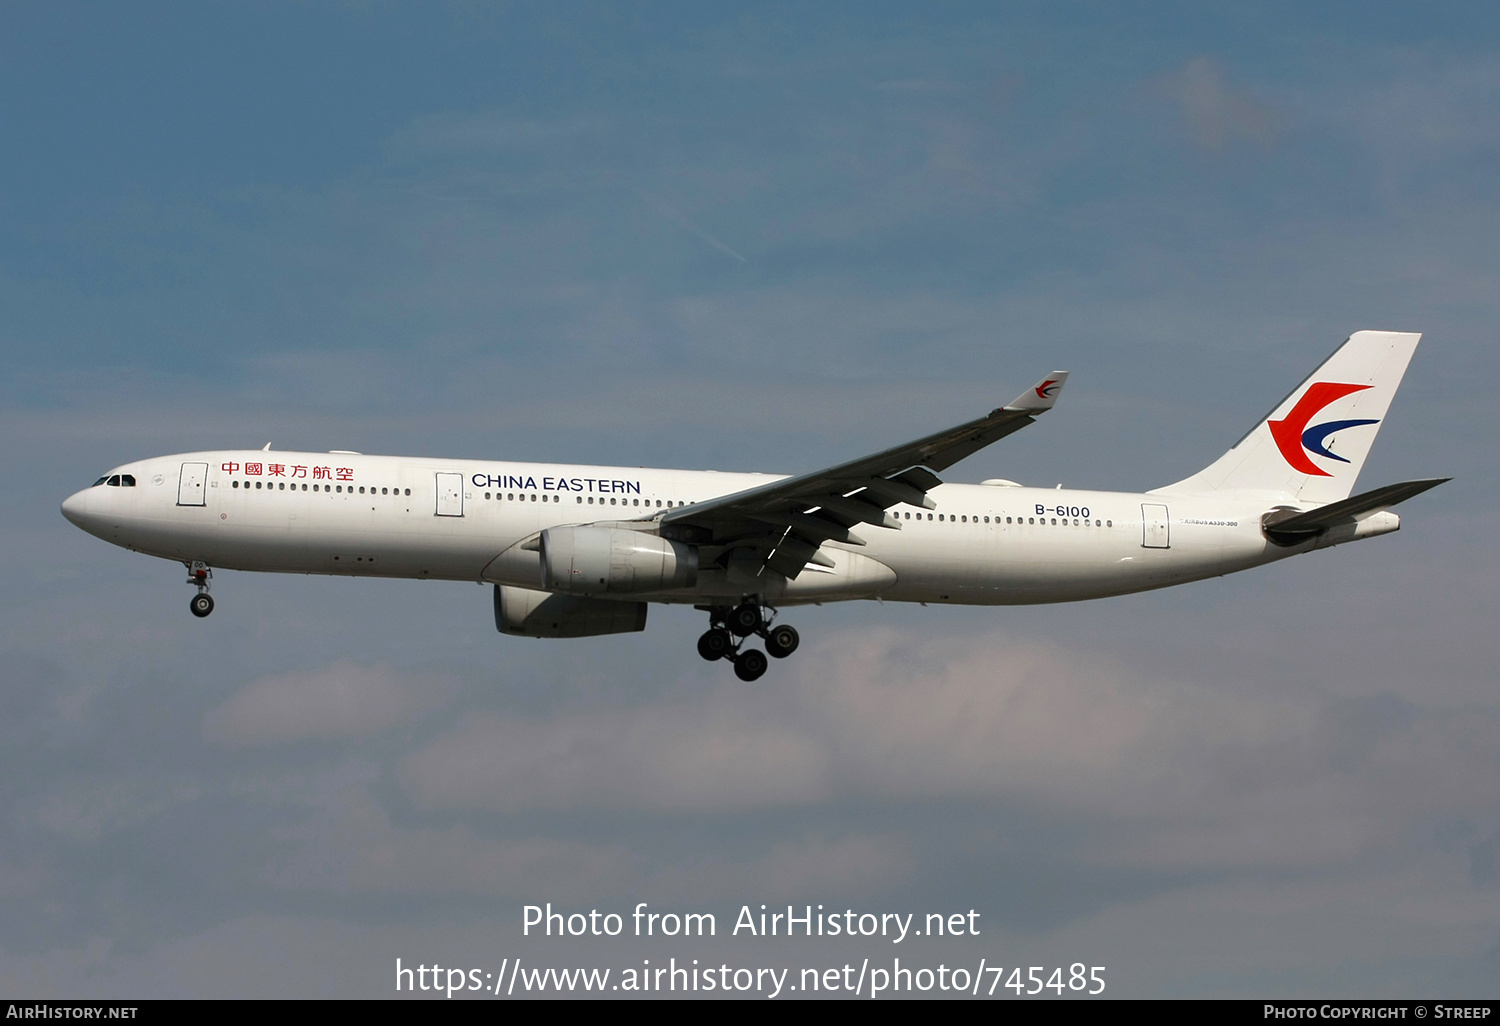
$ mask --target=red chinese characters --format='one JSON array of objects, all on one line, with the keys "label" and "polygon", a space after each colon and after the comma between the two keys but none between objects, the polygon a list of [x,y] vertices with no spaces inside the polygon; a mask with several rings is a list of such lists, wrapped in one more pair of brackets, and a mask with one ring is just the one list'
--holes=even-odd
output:
[{"label": "red chinese characters", "polygon": [[[325,466],[317,466],[247,463],[243,465],[243,475],[252,476],[287,477],[299,479],[354,481],[354,468],[333,468]],[[241,471],[241,464],[234,462],[225,462],[221,464],[221,471],[232,475]]]}]

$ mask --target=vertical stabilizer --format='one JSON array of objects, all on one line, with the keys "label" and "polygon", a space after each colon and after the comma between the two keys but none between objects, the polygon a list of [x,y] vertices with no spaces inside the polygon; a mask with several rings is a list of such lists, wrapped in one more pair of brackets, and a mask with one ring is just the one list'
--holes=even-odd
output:
[{"label": "vertical stabilizer", "polygon": [[1172,493],[1207,493],[1233,490],[1272,493],[1288,496],[1301,503],[1326,503],[1348,498],[1421,335],[1417,333],[1362,331],[1355,333],[1231,449],[1199,474],[1156,491]]}]

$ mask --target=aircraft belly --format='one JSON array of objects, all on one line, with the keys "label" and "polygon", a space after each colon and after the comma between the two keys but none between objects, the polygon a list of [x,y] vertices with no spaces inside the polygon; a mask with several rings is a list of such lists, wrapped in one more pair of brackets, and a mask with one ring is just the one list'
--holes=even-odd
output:
[{"label": "aircraft belly", "polygon": [[[897,584],[898,576],[890,566],[866,554],[828,545],[821,550],[836,566],[828,568],[810,564],[793,580],[768,572],[758,592],[766,601],[791,603],[876,597]],[[738,581],[731,581],[724,570],[713,567],[701,569],[692,595],[703,601],[737,601],[747,593],[747,587]]]},{"label": "aircraft belly", "polygon": [[476,580],[497,549],[493,533],[474,523],[448,522],[405,511],[360,509],[347,502],[323,508],[274,509],[256,508],[253,501],[229,501],[207,507],[125,519],[118,536],[107,539],[149,554],[182,561],[200,560],[221,568],[281,572]]}]

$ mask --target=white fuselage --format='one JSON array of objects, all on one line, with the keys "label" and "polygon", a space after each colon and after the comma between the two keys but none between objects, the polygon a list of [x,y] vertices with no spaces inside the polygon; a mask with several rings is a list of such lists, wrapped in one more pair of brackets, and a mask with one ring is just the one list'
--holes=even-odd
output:
[{"label": "white fuselage", "polygon": [[[128,549],[186,563],[240,570],[491,582],[533,589],[543,587],[534,539],[544,529],[567,525],[649,520],[660,512],[779,480],[773,475],[316,453],[217,450],[143,460],[111,471],[135,478],[134,487],[100,485],[82,490],[64,502],[64,515],[89,532]],[[901,530],[862,525],[855,533],[867,544],[824,543],[833,567],[811,565],[765,600],[783,605],[854,598],[997,605],[1071,601],[1152,589],[1245,569],[1350,537],[1278,547],[1265,539],[1260,518],[1278,499],[1266,494],[1163,495],[943,483],[929,493],[936,509],[893,506]],[[738,601],[747,589],[705,561],[693,588],[617,596],[628,599],[702,604]],[[1394,530],[1400,520],[1383,512],[1365,521],[1358,537]]]}]

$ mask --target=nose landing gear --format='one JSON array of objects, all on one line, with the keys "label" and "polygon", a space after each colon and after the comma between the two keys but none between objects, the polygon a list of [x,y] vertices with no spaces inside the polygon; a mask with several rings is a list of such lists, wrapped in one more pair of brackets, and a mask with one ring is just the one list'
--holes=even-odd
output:
[{"label": "nose landing gear", "polygon": [[[734,665],[736,676],[745,681],[754,681],[763,675],[768,667],[768,655],[778,659],[788,657],[798,646],[800,639],[797,631],[789,625],[783,624],[772,627],[766,613],[769,609],[753,599],[748,599],[738,606],[699,607],[710,614],[710,629],[699,638],[697,645],[699,654],[706,660],[729,659]],[[758,635],[765,640],[765,652],[745,647],[745,642],[752,635]],[[774,618],[775,611],[769,610]]]},{"label": "nose landing gear", "polygon": [[190,575],[186,583],[196,586],[197,592],[190,601],[190,610],[195,617],[201,618],[206,617],[213,611],[214,602],[209,592],[212,573],[210,568],[201,561],[193,561],[190,566]]}]

